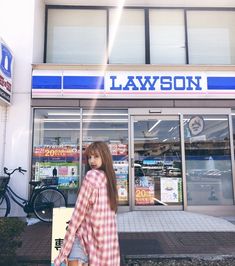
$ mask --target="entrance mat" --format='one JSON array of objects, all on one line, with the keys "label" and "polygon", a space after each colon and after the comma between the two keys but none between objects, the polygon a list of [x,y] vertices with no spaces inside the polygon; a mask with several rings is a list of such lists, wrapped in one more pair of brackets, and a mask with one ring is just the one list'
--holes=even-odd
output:
[{"label": "entrance mat", "polygon": [[235,232],[146,232],[141,233],[119,233],[119,237],[120,245],[121,255],[125,256],[132,255],[151,255],[182,254],[203,254],[234,255],[235,245]]},{"label": "entrance mat", "polygon": [[147,237],[145,233],[126,233],[124,234],[119,234],[120,250],[122,255],[133,255],[156,254],[160,254],[164,253],[162,248],[161,243],[158,238],[153,238]]}]

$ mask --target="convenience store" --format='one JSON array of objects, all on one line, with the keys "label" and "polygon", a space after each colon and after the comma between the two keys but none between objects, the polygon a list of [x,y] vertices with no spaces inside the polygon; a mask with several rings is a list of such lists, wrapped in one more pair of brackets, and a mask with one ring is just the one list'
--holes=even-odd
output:
[{"label": "convenience store", "polygon": [[[70,206],[74,204],[78,187],[85,172],[82,154],[88,143],[97,140],[107,141],[112,152],[118,182],[120,210],[185,210],[218,215],[234,213],[235,178],[234,169],[235,95],[235,29],[235,6],[232,0],[223,5],[218,0],[212,4],[208,1],[190,1],[186,7],[184,1],[100,1],[96,4],[92,1],[46,1],[34,1],[33,33],[33,41],[29,37],[28,45],[32,51],[32,61],[26,61],[28,78],[20,70],[15,74],[22,79],[14,84],[15,88],[13,102],[7,117],[5,154],[2,160],[8,166],[12,163],[10,158],[20,162],[19,155],[23,152],[24,167],[32,170],[27,179],[43,180],[49,184],[57,185],[65,192]],[[27,195],[27,180],[19,187]],[[11,141],[18,131],[23,138],[16,138],[16,142]],[[13,41],[10,46],[14,48]]]},{"label": "convenience store", "polygon": [[[34,139],[34,149],[44,148],[44,155],[35,159],[35,168],[39,169],[35,178],[39,178],[38,172],[42,172],[41,178],[45,178],[55,165],[62,174],[64,170],[63,178],[69,182],[72,177],[69,169],[76,168],[77,178],[83,176],[82,156],[67,159],[68,163],[66,169],[62,156],[55,156],[61,153],[73,155],[67,149],[74,150],[80,154],[90,142],[97,140],[106,141],[109,145],[113,155],[118,184],[120,209],[131,210],[155,209],[160,210],[190,210],[204,212],[233,209],[233,160],[232,109],[225,105],[231,100],[219,100],[222,92],[228,99],[234,95],[231,90],[234,80],[232,70],[218,75],[218,67],[211,67],[211,71],[203,71],[203,67],[184,67],[168,67],[166,72],[162,66],[143,66],[143,70],[131,68],[123,70],[121,66],[108,66],[105,73],[97,68],[86,66],[86,70],[75,69],[67,66],[63,66],[63,71],[56,71],[56,75],[46,66],[35,65],[32,82],[32,95],[34,103],[40,105],[53,101],[46,99],[42,101],[42,94],[45,98],[57,96],[61,98],[60,106],[65,101],[68,106],[35,108]],[[61,81],[52,89],[48,80],[54,80],[59,77]],[[221,80],[225,84],[221,89],[216,86]],[[71,189],[67,195],[72,198]],[[204,97],[210,98],[205,103]],[[87,99],[87,95],[91,95],[91,99]]]}]

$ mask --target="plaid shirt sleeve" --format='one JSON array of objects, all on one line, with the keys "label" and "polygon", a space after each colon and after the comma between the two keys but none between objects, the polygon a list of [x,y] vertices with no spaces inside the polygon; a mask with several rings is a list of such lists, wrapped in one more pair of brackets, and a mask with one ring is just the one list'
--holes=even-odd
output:
[{"label": "plaid shirt sleeve", "polygon": [[76,232],[79,227],[84,219],[86,214],[87,208],[89,204],[89,201],[92,197],[92,193],[94,193],[95,189],[89,179],[92,178],[92,171],[88,172],[83,181],[78,196],[73,213],[66,232],[63,243],[62,247],[59,254],[54,261],[54,265],[56,266],[60,266],[67,258],[71,250],[75,237]]}]

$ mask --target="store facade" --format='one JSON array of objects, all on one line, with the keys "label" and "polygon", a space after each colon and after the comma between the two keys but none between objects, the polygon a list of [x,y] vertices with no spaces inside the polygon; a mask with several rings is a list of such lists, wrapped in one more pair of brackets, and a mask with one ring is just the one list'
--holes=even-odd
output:
[{"label": "store facade", "polygon": [[[18,61],[15,68],[15,79],[11,106],[0,105],[1,123],[5,125],[5,131],[1,131],[5,138],[0,141],[2,149],[1,164],[10,168],[21,166],[29,170],[23,180],[11,184],[26,196],[29,192],[28,181],[34,179],[60,187],[65,193],[70,205],[74,205],[78,189],[85,173],[84,150],[93,141],[99,140],[107,142],[112,153],[118,184],[120,210],[182,210],[219,215],[228,215],[234,213],[235,185],[234,155],[235,115],[235,6],[232,0],[222,4],[215,0],[212,7],[211,1],[189,1],[186,7],[184,1],[151,0],[147,1],[95,1],[89,0],[72,1],[52,0],[35,0],[28,4],[21,5],[23,19],[18,19],[19,26],[15,24],[21,33],[12,37],[9,30],[2,31],[8,40]],[[18,216],[24,215],[16,208],[11,215]],[[22,44],[20,51],[17,42]],[[8,18],[3,16],[2,22]]]},{"label": "store facade", "polygon": [[[234,210],[234,146],[233,142],[234,118],[230,99],[233,95],[232,91],[234,79],[231,70],[221,74],[220,67],[211,67],[210,71],[203,71],[204,67],[188,66],[184,68],[176,66],[167,67],[167,76],[163,66],[142,66],[142,70],[135,66],[126,66],[124,70],[121,66],[106,66],[106,72],[101,71],[102,66],[86,66],[83,71],[80,66],[60,66],[63,70],[52,71],[51,66],[35,65],[32,78],[32,101],[34,108],[33,170],[35,179],[49,179],[51,183],[55,182],[67,195],[69,202],[72,206],[76,198],[77,189],[85,172],[83,153],[87,145],[94,141],[99,140],[107,142],[113,155],[114,166],[117,177],[120,210],[190,210],[208,213],[215,212],[227,213]],[[221,78],[225,84],[221,89],[216,87]],[[56,168],[57,176],[53,176],[53,168]],[[221,92],[227,96],[221,101]],[[60,100],[53,100],[55,93]],[[56,86],[55,79],[61,80]],[[210,97],[205,102],[205,97]]]},{"label": "store facade", "polygon": [[[35,179],[45,179],[61,187],[66,193],[70,204],[74,204],[77,188],[81,183],[85,171],[83,153],[87,145],[96,140],[106,141],[112,153],[117,179],[120,209],[129,210],[155,209],[160,210],[190,210],[209,213],[216,212],[234,211],[234,150],[233,135],[234,129],[233,116],[235,77],[234,33],[235,9],[231,8],[200,6],[182,7],[180,1],[175,6],[150,3],[146,6],[124,3],[111,6],[70,6],[48,5],[46,11],[44,65],[33,64],[32,81],[32,105],[34,112],[33,147],[32,154],[32,171]],[[56,174],[53,179],[53,168]],[[218,23],[218,15],[221,19]]]}]

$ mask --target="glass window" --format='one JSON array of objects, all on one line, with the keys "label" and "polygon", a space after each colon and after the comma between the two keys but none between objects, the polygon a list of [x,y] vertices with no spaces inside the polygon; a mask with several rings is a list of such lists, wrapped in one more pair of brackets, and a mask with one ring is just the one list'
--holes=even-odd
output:
[{"label": "glass window", "polygon": [[47,55],[46,62],[48,63],[93,64],[101,64],[106,62],[105,56],[106,48],[106,10],[99,10],[55,9],[49,9],[48,12],[47,39]]},{"label": "glass window", "polygon": [[184,123],[185,149],[186,167],[187,193],[188,205],[228,205],[233,204],[232,173],[231,170],[231,160],[230,143],[228,121],[227,116],[217,115],[219,116],[205,115],[197,115],[193,116],[184,116]]},{"label": "glass window", "polygon": [[[129,196],[128,189],[128,127],[128,115],[127,110],[84,110],[83,115],[83,151],[92,141],[104,141],[108,144],[112,154],[113,158],[114,165],[114,169],[116,174],[119,198],[119,205],[128,205],[128,200]],[[85,173],[85,167],[82,172]]]},{"label": "glass window", "polygon": [[203,11],[188,11],[187,14],[188,39],[189,59],[189,64],[235,64],[235,12],[227,11]]},{"label": "glass window", "polygon": [[150,60],[151,64],[185,64],[185,38],[184,19],[184,15],[183,10],[150,10],[149,14],[150,34]]},{"label": "glass window", "polygon": [[79,146],[80,124],[80,111],[72,110],[44,109],[36,109],[34,115],[33,153],[32,162],[32,176],[33,180],[41,181],[46,184],[58,186],[59,188],[63,190],[67,197],[68,204],[74,204],[76,200],[77,192],[79,181]]},{"label": "glass window", "polygon": [[111,9],[109,14],[109,63],[114,64],[120,64],[118,63],[127,64],[145,64],[145,41],[144,10],[138,10],[122,9],[120,12],[120,9]]}]

